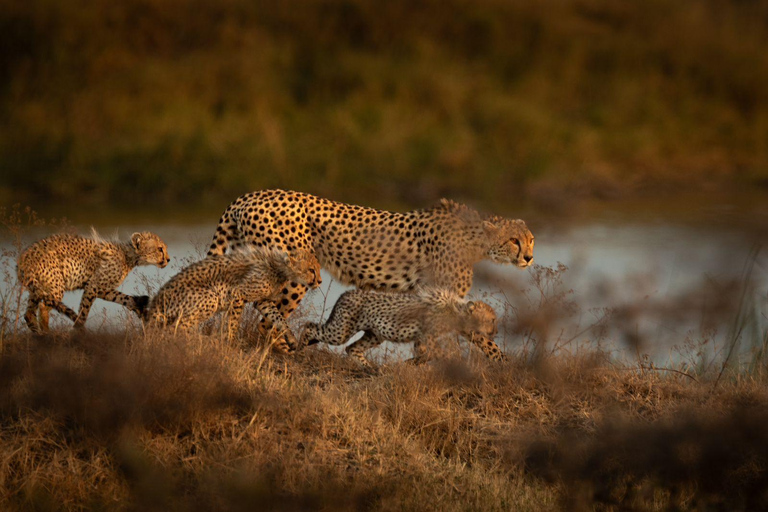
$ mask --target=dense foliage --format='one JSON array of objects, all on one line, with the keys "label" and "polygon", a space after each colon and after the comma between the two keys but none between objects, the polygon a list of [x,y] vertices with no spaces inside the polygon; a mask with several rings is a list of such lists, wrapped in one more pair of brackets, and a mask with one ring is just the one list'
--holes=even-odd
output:
[{"label": "dense foliage", "polygon": [[768,3],[761,1],[700,0],[627,2],[615,0],[395,0],[381,3],[358,0],[128,0],[122,1],[0,0],[0,199],[24,195],[28,200],[141,201],[228,200],[246,190],[272,186],[289,187],[361,202],[420,204],[441,195],[468,196],[503,205],[520,190],[535,196],[564,190],[603,194],[671,184],[735,182],[751,185],[768,180]]}]

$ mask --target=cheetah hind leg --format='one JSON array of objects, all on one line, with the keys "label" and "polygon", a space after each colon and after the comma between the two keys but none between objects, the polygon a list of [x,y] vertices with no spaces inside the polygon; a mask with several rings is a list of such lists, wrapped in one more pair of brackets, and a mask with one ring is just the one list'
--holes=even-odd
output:
[{"label": "cheetah hind leg", "polygon": [[427,345],[434,346],[434,339],[428,339],[424,340],[420,338],[416,338],[413,342],[413,357],[407,361],[407,363],[420,366],[426,364],[431,358],[427,349]]},{"label": "cheetah hind leg", "polygon": [[300,338],[300,343],[301,347],[305,347],[319,343],[320,343],[320,339],[318,339],[318,332],[320,327],[317,323],[311,322],[306,322],[303,328]]},{"label": "cheetah hind leg", "polygon": [[222,312],[217,312],[208,319],[203,322],[201,326],[201,331],[203,335],[207,336],[211,336],[216,329],[219,328],[222,318]]},{"label": "cheetah hind leg", "polygon": [[378,337],[371,331],[365,331],[362,337],[348,346],[345,350],[348,356],[356,358],[364,367],[372,367],[371,363],[365,358],[365,352],[380,345],[384,341]]},{"label": "cheetah hind leg", "polygon": [[27,309],[24,316],[24,320],[31,332],[36,334],[40,333],[40,325],[38,322],[38,305],[43,303],[37,299],[34,299],[30,297],[28,301]]},{"label": "cheetah hind leg", "polygon": [[51,308],[44,303],[39,303],[39,323],[40,329],[44,332],[49,332],[49,320],[50,316],[49,313]]}]

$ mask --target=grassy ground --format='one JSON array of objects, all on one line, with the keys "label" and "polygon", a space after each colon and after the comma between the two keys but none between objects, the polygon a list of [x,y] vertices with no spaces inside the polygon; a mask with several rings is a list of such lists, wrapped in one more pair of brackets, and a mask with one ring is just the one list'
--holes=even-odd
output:
[{"label": "grassy ground", "polygon": [[282,357],[209,340],[175,338],[130,330],[126,333],[32,338],[23,334],[5,342],[0,360],[0,455],[2,509],[251,510],[255,507],[278,510],[585,510],[597,505],[607,509],[756,509],[768,506],[768,439],[764,427],[768,412],[768,392],[763,382],[750,378],[728,378],[718,382],[617,366],[599,354],[542,358],[534,364],[518,358],[503,364],[489,364],[475,353],[471,359],[451,359],[420,367],[398,362],[371,374],[335,354],[310,349],[294,357]]},{"label": "grassy ground", "polygon": [[0,0],[0,165],[3,171],[0,200],[48,201],[77,199],[80,204],[225,202],[248,190],[275,186],[290,187],[349,201],[372,202],[378,206],[421,205],[440,196],[470,197],[504,211],[514,207],[522,193],[538,199],[561,193],[608,196],[673,185],[690,189],[725,184],[762,185],[768,177],[768,64],[765,58],[767,3],[730,0],[656,0],[641,3],[610,0],[482,1],[392,1],[381,4],[355,0],[300,0],[289,3],[242,0],[146,0],[73,2],[69,0]]}]

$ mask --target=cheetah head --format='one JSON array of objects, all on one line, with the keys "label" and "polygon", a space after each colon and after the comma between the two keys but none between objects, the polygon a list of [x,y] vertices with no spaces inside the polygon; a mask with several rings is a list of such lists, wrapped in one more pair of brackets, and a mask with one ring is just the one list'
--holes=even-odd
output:
[{"label": "cheetah head", "polygon": [[306,251],[303,251],[289,258],[289,267],[296,273],[295,280],[299,283],[306,286],[311,289],[319,287],[322,282],[320,271],[321,267],[314,253]]},{"label": "cheetah head", "polygon": [[508,264],[513,264],[520,268],[525,268],[533,264],[533,257],[534,237],[523,220],[512,220],[496,216],[492,216],[483,221],[483,228],[491,243],[486,255],[489,259],[497,263]]},{"label": "cheetah head", "polygon": [[462,318],[461,333],[467,336],[474,334],[479,334],[491,339],[495,337],[497,333],[497,317],[495,312],[491,306],[484,302],[480,301],[470,301],[460,307],[461,316]]},{"label": "cheetah head", "polygon": [[150,232],[136,232],[131,237],[131,244],[135,251],[138,258],[138,265],[155,265],[163,269],[170,261],[167,246],[158,235]]}]

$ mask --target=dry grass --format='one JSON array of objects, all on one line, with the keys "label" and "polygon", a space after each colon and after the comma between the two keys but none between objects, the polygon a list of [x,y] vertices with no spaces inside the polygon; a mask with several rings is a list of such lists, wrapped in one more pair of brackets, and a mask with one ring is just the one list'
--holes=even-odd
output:
[{"label": "dry grass", "polygon": [[0,455],[0,493],[3,509],[247,510],[258,504],[267,509],[478,510],[585,508],[601,503],[648,509],[726,504],[731,508],[764,508],[768,438],[761,427],[768,412],[768,390],[751,378],[732,379],[719,384],[617,366],[599,354],[540,358],[534,365],[519,359],[491,365],[475,353],[471,359],[451,359],[420,367],[404,363],[388,364],[372,374],[340,356],[312,349],[293,357],[272,356],[259,349],[245,350],[211,338],[179,338],[152,332],[37,338],[19,334],[7,342],[0,361]]}]

